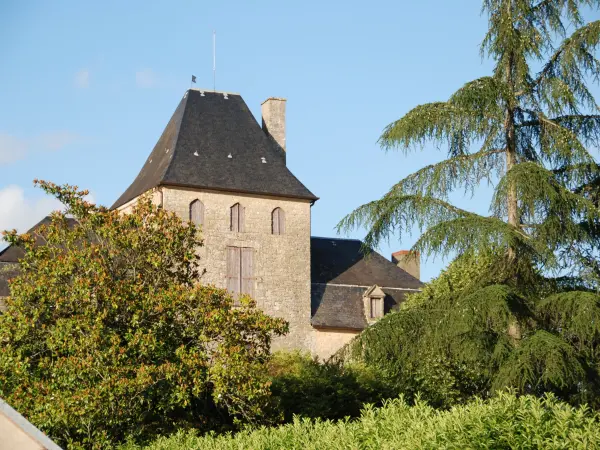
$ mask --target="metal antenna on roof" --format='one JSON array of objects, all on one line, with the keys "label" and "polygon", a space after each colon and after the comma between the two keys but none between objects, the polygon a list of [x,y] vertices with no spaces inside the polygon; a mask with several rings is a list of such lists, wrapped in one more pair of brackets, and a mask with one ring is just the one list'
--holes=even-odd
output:
[{"label": "metal antenna on roof", "polygon": [[216,91],[216,32],[217,31],[213,30],[213,91]]}]

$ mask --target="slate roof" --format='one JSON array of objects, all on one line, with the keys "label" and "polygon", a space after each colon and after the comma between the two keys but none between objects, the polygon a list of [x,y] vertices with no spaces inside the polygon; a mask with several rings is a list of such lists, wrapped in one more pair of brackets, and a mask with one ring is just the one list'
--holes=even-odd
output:
[{"label": "slate roof", "polygon": [[[356,330],[362,330],[367,327],[366,313],[364,309],[363,294],[367,288],[335,285],[331,284],[312,284],[311,293],[311,324],[318,328],[338,328]],[[407,291],[394,290],[382,288],[386,295],[384,299],[384,313],[398,309],[404,298]]]},{"label": "slate roof", "polygon": [[326,283],[369,286],[376,284],[382,287],[390,287],[414,289],[420,289],[422,285],[420,281],[401,269],[378,253],[374,251],[365,256],[361,250],[362,244],[361,240],[311,237],[311,282],[316,283]]},{"label": "slate roof", "polygon": [[407,293],[422,286],[421,282],[373,250],[367,257],[361,252],[362,242],[358,240],[311,237],[311,323],[314,327],[325,328],[339,328],[361,330],[367,326],[362,295],[368,288],[376,284],[381,287],[386,294],[384,301],[384,313],[397,309]]},{"label": "slate roof", "polygon": [[[16,263],[24,256],[24,252],[21,248],[13,246],[8,246],[0,252],[0,263]],[[42,225],[48,225],[51,221],[51,217],[47,216],[39,222],[26,232],[29,234],[33,234],[36,239],[36,245],[39,245],[43,243],[42,238],[36,234],[36,230]],[[67,218],[67,221],[70,227],[74,226],[75,223],[77,223],[75,219],[71,218]]]},{"label": "slate roof", "polygon": [[[12,263],[0,263],[0,297],[5,297],[9,296],[9,291],[8,280],[9,280],[18,275],[19,268],[18,264]],[[2,310],[2,306],[0,302],[0,310]]]},{"label": "slate roof", "polygon": [[196,90],[191,88],[185,94],[140,172],[134,181],[111,207],[117,208],[152,188],[161,185],[202,188],[314,200],[318,199],[286,167],[285,152],[262,129],[240,95]]},{"label": "slate roof", "polygon": [[[0,298],[8,296],[9,292],[8,280],[18,275],[19,269],[18,261],[24,256],[24,252],[22,248],[13,246],[9,246],[0,251]],[[35,231],[42,225],[48,225],[51,221],[51,216],[47,216],[26,232],[35,235],[36,245],[40,245],[43,244],[43,239]],[[77,223],[75,219],[67,218],[68,223],[70,227],[74,226]],[[5,309],[4,303],[0,300],[0,311]]]}]

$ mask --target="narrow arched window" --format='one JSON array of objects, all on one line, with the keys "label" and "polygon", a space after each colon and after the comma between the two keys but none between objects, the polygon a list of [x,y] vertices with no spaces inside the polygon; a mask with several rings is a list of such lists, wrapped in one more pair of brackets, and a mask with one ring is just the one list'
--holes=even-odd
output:
[{"label": "narrow arched window", "polygon": [[244,232],[245,226],[245,208],[238,203],[237,203],[230,208],[230,230],[234,232]]},{"label": "narrow arched window", "polygon": [[196,199],[190,203],[189,208],[189,220],[196,225],[204,225],[204,205],[200,200]]},{"label": "narrow arched window", "polygon": [[272,234],[280,235],[285,233],[285,214],[282,209],[278,207],[272,211]]}]

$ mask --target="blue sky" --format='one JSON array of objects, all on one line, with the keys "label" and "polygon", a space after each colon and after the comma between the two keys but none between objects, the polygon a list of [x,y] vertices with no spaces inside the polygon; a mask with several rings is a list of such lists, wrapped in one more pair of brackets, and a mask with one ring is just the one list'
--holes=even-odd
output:
[{"label": "blue sky", "polygon": [[[312,233],[318,236],[334,236],[336,223],[357,206],[382,196],[392,184],[419,168],[443,158],[444,151],[431,146],[409,155],[382,151],[376,142],[383,128],[418,104],[446,98],[467,81],[490,73],[492,63],[481,59],[478,48],[488,25],[480,13],[481,1],[314,1],[101,1],[0,1],[0,228],[27,229],[56,205],[31,186],[34,177],[89,189],[97,203],[110,205],[134,179],[195,74],[198,87],[212,88],[212,29],[217,31],[217,89],[240,93],[259,119],[261,101],[270,96],[287,97],[288,164],[292,172],[321,199],[313,206]],[[488,188],[483,188],[474,198],[457,196],[456,204],[480,212],[487,212]],[[388,258],[392,251],[409,248],[419,233],[396,236],[378,250]],[[422,278],[428,280],[446,264],[439,259],[422,262]],[[351,237],[364,237],[365,230],[356,230]]]}]

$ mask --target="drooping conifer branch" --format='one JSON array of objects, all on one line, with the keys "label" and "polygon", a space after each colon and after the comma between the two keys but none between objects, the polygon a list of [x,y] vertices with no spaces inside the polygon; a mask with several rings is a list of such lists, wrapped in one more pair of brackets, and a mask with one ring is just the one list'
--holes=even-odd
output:
[{"label": "drooping conifer branch", "polygon": [[445,141],[449,146],[456,145],[455,139],[458,132],[466,138],[463,146],[470,145],[473,139],[484,139],[496,120],[493,116],[478,117],[468,110],[455,105],[450,102],[439,102],[422,105],[409,112],[401,119],[389,125],[384,131],[380,139],[382,147],[390,149],[396,146],[408,151],[411,147],[425,144],[428,140]]},{"label": "drooping conifer branch", "polygon": [[494,248],[523,248],[531,246],[530,237],[519,228],[511,226],[505,222],[493,217],[486,217],[472,214],[467,216],[441,221],[434,225],[429,226],[413,246],[413,250],[425,255],[439,255],[443,257],[470,252],[477,254],[482,254]]},{"label": "drooping conifer branch", "polygon": [[418,194],[446,199],[448,195],[458,187],[464,185],[465,191],[473,192],[483,180],[491,182],[494,175],[499,175],[502,170],[503,164],[502,154],[505,150],[484,150],[471,154],[459,155],[451,159],[427,166],[408,176],[392,187],[389,192],[411,194]]},{"label": "drooping conifer branch", "polygon": [[[493,76],[480,78],[466,84],[446,101],[418,106],[384,129],[380,142],[384,149],[399,149],[405,152],[423,148],[427,141],[447,148],[448,159],[424,168],[398,182],[382,200],[360,208],[340,222],[338,229],[344,231],[359,226],[367,226],[369,245],[376,245],[393,234],[410,229],[412,224],[440,229],[443,218],[434,210],[413,207],[405,196],[418,195],[428,199],[447,199],[450,192],[461,188],[470,193],[482,182],[500,180],[495,187],[491,208],[495,218],[504,221],[518,231],[526,233],[532,242],[531,247],[541,252],[536,261],[548,260],[548,252],[570,247],[572,238],[583,237],[589,243],[587,234],[576,228],[583,223],[598,220],[589,213],[592,203],[574,198],[580,193],[567,192],[600,177],[600,170],[588,147],[600,144],[600,114],[588,87],[588,80],[598,81],[600,64],[594,55],[600,41],[600,21],[584,24],[580,11],[580,5],[597,5],[598,1],[552,0],[535,2],[523,0],[485,0],[483,10],[489,13],[489,30],[482,44],[482,53],[494,59],[496,64]],[[457,227],[446,227],[447,235],[435,234],[440,241],[422,248],[445,254],[460,241],[461,233]],[[540,61],[547,54],[549,58],[538,75],[531,72],[530,61]],[[567,38],[556,46],[553,41],[557,36],[564,36],[571,25],[579,27]],[[466,215],[448,215],[447,220],[456,220]],[[416,210],[430,217],[418,218],[413,216]],[[498,241],[489,234],[491,247]],[[558,224],[556,214],[564,214]]]},{"label": "drooping conifer branch", "polygon": [[445,221],[460,217],[475,217],[475,214],[456,207],[447,202],[437,198],[421,195],[406,195],[391,191],[380,200],[371,202],[360,207],[344,218],[337,226],[339,231],[360,227],[368,227],[370,231],[365,238],[364,243],[365,249],[374,248],[392,233],[410,232],[413,226],[423,229]]},{"label": "drooping conifer branch", "polygon": [[520,201],[520,214],[526,222],[541,223],[548,219],[550,214],[559,214],[563,220],[584,217],[590,221],[600,219],[600,212],[592,202],[566,188],[554,178],[554,173],[533,162],[524,162],[517,165],[504,176],[500,180],[496,188],[492,204],[492,210],[495,216],[500,218],[505,216],[505,203],[503,202],[510,185],[515,185]]}]

